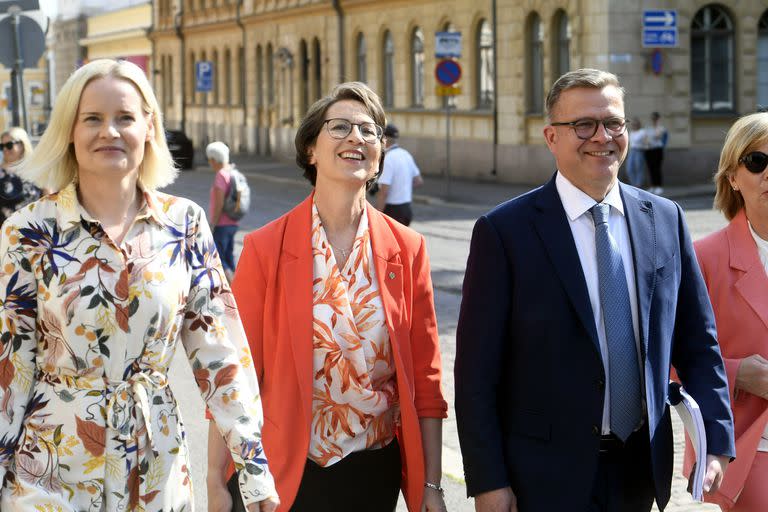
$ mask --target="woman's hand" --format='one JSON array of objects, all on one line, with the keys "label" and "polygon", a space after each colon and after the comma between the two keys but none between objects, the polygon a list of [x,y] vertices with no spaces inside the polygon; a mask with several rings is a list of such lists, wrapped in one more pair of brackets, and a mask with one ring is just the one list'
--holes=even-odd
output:
[{"label": "woman's hand", "polygon": [[247,510],[249,512],[274,512],[280,504],[280,500],[276,497],[271,497],[256,503],[252,503],[248,505]]},{"label": "woman's hand", "polygon": [[754,354],[743,359],[739,367],[736,379],[736,387],[755,395],[768,399],[768,360],[757,354]]},{"label": "woman's hand", "polygon": [[233,504],[232,498],[225,483],[213,482],[209,479],[207,483],[208,503],[208,512],[231,512]]},{"label": "woman's hand", "polygon": [[443,494],[438,490],[426,487],[424,491],[424,495],[422,503],[421,512],[447,512],[447,509],[444,500]]}]

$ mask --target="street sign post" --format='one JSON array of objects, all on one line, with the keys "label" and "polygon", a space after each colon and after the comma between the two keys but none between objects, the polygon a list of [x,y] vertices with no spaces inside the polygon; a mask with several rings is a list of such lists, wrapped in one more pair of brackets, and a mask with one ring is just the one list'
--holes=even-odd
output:
[{"label": "street sign post", "polygon": [[[448,97],[457,95],[461,93],[461,88],[457,84],[461,78],[462,74],[462,69],[458,61],[453,58],[444,58],[438,61],[435,68],[435,76],[437,83],[435,91],[438,96]],[[447,99],[444,102],[446,110],[446,168],[445,172],[446,186],[446,195],[449,199],[451,194],[450,181],[450,118],[451,104]]]},{"label": "street sign post", "polygon": [[462,41],[461,32],[452,32],[445,31],[435,33],[435,57],[439,59],[446,58],[457,58],[461,57]]},{"label": "street sign post", "polygon": [[678,37],[677,14],[676,10],[670,9],[660,9],[656,10],[643,10],[642,39],[642,43],[643,47],[653,48],[674,47],[678,47]]}]

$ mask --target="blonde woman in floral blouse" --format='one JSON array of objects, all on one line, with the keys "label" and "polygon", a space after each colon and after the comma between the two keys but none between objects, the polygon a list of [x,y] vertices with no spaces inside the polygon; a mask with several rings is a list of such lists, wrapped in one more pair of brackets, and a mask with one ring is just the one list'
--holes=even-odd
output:
[{"label": "blonde woman in floral blouse", "polygon": [[[441,427],[448,410],[441,389],[441,365],[429,262],[424,237],[373,208],[366,200],[366,186],[382,171],[382,134],[386,119],[378,97],[364,83],[343,83],[310,108],[296,135],[297,161],[314,187],[314,192],[289,213],[247,236],[233,283],[263,393],[265,411],[264,440],[284,510],[295,512],[393,512],[401,489],[410,512],[443,512],[445,508],[441,493]],[[223,495],[228,455],[214,427],[209,436],[209,497]]]},{"label": "blonde woman in floral blouse", "polygon": [[49,127],[25,170],[34,181],[60,191],[14,213],[4,225],[0,238],[0,456],[0,510],[9,511],[193,511],[187,444],[179,412],[168,382],[168,370],[179,339],[183,343],[201,393],[224,438],[238,469],[240,491],[249,511],[274,510],[278,501],[261,442],[262,412],[256,379],[235,303],[226,283],[202,209],[190,201],[157,192],[176,176],[166,144],[158,104],[143,72],[135,65],[123,61],[95,60],[76,71],[61,89]]}]

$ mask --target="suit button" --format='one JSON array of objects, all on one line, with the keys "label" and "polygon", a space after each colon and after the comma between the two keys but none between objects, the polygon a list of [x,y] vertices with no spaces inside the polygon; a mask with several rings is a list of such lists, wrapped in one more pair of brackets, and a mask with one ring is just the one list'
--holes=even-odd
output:
[{"label": "suit button", "polygon": [[592,429],[592,433],[597,436],[598,435],[600,435],[600,429],[597,425],[593,425]]}]

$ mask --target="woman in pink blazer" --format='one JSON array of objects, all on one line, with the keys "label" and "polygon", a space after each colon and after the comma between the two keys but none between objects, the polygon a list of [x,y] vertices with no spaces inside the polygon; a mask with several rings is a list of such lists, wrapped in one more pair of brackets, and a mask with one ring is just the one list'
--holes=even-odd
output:
[{"label": "woman in pink blazer", "polygon": [[[383,160],[382,138],[386,117],[377,96],[364,83],[343,83],[310,108],[296,135],[297,162],[314,187],[313,193],[287,214],[246,236],[233,284],[259,381],[264,411],[263,443],[281,502],[278,511],[393,512],[401,488],[410,512],[445,512],[441,486],[441,428],[448,409],[441,390],[441,364],[429,264],[424,237],[377,211],[366,201],[366,187],[381,172]],[[224,466],[230,459],[213,425],[209,434],[208,502],[226,502]]]},{"label": "woman in pink blazer", "polygon": [[[768,510],[768,385],[768,172],[768,113],[757,113],[740,118],[727,133],[715,179],[717,188],[715,205],[730,221],[727,227],[697,242],[695,248],[715,312],[718,337],[726,367],[736,432],[736,459],[730,464],[720,489],[705,500],[719,504],[723,510],[733,512],[759,512]],[[690,471],[694,456],[689,442],[686,451],[686,472]]]}]

